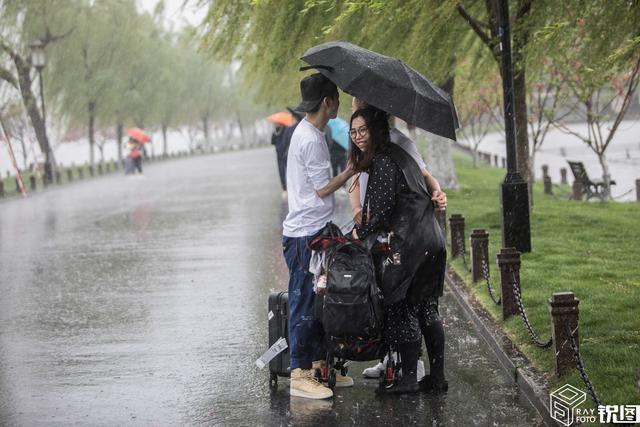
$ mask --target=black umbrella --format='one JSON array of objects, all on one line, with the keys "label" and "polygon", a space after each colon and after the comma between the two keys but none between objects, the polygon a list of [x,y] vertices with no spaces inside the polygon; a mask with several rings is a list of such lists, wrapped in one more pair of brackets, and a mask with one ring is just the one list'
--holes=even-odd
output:
[{"label": "black umbrella", "polygon": [[455,140],[455,130],[459,127],[454,105],[449,95],[426,78],[421,74],[399,60],[376,53],[344,41],[334,41],[315,46],[306,51],[302,59],[311,65],[300,69],[316,68],[344,91],[411,124],[438,135]]}]

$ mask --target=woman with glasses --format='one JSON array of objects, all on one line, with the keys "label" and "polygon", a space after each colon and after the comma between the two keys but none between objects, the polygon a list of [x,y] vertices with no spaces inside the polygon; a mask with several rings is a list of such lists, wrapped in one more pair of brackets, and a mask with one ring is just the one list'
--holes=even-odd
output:
[{"label": "woman with glasses", "polygon": [[368,172],[369,176],[362,212],[362,221],[352,232],[354,238],[364,240],[370,248],[383,233],[388,236],[389,253],[375,258],[378,282],[384,296],[386,311],[386,340],[400,353],[403,375],[398,383],[386,389],[387,393],[411,393],[419,390],[416,375],[416,367],[419,356],[422,336],[421,329],[423,306],[434,296],[439,296],[442,291],[446,254],[442,232],[434,217],[434,206],[418,165],[401,147],[390,143],[388,115],[382,111],[370,106],[356,111],[352,114],[349,134],[351,138],[350,161],[356,173]]}]

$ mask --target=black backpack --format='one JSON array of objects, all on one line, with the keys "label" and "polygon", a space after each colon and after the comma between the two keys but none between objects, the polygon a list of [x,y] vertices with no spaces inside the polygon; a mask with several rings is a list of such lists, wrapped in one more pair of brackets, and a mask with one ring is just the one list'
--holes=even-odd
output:
[{"label": "black backpack", "polygon": [[369,251],[359,242],[348,241],[337,245],[331,249],[327,255],[327,286],[323,301],[322,320],[326,338],[361,337],[379,337],[382,333],[384,317],[382,305],[382,295],[376,283],[374,265]]}]

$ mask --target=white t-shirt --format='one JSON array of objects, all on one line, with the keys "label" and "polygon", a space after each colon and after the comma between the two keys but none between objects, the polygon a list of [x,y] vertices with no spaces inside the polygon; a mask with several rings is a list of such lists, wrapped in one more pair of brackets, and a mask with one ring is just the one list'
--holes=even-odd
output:
[{"label": "white t-shirt", "polygon": [[317,191],[328,184],[332,175],[330,156],[324,133],[318,129],[304,118],[297,126],[292,136],[288,153],[286,177],[288,196],[288,205],[289,211],[283,223],[283,235],[289,237],[303,237],[312,235],[323,227],[331,218],[334,207],[334,198],[333,194],[323,198],[318,197]]},{"label": "white t-shirt", "polygon": [[[426,164],[418,152],[416,144],[395,127],[390,130],[390,141],[405,150],[418,165],[421,171],[426,169]],[[359,176],[360,198],[360,202],[361,206],[364,205],[364,200],[366,193],[369,175],[365,172],[361,172]]]}]

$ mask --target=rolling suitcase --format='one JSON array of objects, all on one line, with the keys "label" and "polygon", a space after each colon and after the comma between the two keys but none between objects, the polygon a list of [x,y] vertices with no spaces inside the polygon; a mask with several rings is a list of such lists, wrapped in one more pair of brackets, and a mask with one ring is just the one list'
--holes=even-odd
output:
[{"label": "rolling suitcase", "polygon": [[[269,342],[270,347],[281,338],[285,338],[288,342],[288,292],[275,292],[270,294],[268,302]],[[270,378],[269,384],[272,389],[277,388],[278,376],[286,377],[290,377],[289,360],[289,349],[287,348],[280,353],[269,362]]]}]

